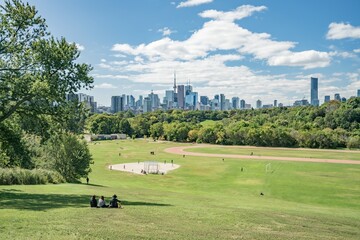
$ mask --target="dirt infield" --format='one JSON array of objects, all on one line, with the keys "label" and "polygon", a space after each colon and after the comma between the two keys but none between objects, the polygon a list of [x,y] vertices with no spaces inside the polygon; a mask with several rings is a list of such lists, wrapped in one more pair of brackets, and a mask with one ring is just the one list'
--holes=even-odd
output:
[{"label": "dirt infield", "polygon": [[[144,162],[137,162],[135,163],[126,163],[111,165],[109,165],[109,169],[111,170],[115,170],[133,173],[136,174],[140,174],[144,175],[142,172],[143,169],[144,171]],[[167,163],[160,163],[159,161],[158,165],[159,169],[159,174],[165,173],[163,174],[165,174],[180,167],[181,166],[177,164]]]},{"label": "dirt infield", "polygon": [[168,148],[164,150],[165,152],[174,154],[194,156],[210,157],[229,158],[247,159],[262,160],[267,160],[290,161],[307,162],[320,163],[326,163],[349,164],[360,164],[360,161],[352,160],[330,159],[309,158],[287,157],[262,156],[236,155],[238,154],[219,154],[201,153],[189,152],[185,151],[186,149],[193,148],[198,148],[206,146],[207,145],[197,145],[195,146],[187,146]]}]

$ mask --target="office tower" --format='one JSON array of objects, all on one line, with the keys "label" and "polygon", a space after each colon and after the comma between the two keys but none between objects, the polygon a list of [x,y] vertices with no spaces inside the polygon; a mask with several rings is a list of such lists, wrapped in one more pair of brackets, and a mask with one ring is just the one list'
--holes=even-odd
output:
[{"label": "office tower", "polygon": [[180,109],[184,109],[185,105],[185,98],[184,85],[178,85],[177,88],[177,100],[178,106]]},{"label": "office tower", "polygon": [[360,97],[360,89],[358,89],[357,92],[357,97]]},{"label": "office tower", "polygon": [[212,111],[216,110],[220,110],[219,104],[219,100],[215,98],[213,100],[212,99],[210,103],[211,107],[211,110],[214,110]]},{"label": "office tower", "polygon": [[209,104],[209,100],[207,96],[200,96],[200,103],[203,105],[208,105]]},{"label": "office tower", "polygon": [[187,96],[186,94],[185,100],[186,108],[191,110],[195,110],[197,105],[198,99],[198,93],[196,92],[190,92]]},{"label": "office tower", "polygon": [[132,95],[130,95],[129,98],[128,107],[131,109],[135,107],[135,97]]},{"label": "office tower", "polygon": [[214,96],[214,99],[218,100],[219,101],[220,101],[219,96],[218,94]]},{"label": "office tower", "polygon": [[258,109],[262,107],[262,101],[261,100],[257,100],[256,103],[256,108],[258,108]]},{"label": "office tower", "polygon": [[245,109],[251,109],[252,108],[251,104],[245,104]]},{"label": "office tower", "polygon": [[111,112],[114,113],[120,112],[124,110],[124,109],[123,105],[124,107],[123,101],[124,103],[124,98],[121,96],[112,96],[111,99]]},{"label": "office tower", "polygon": [[327,95],[324,97],[324,102],[326,103],[330,101],[330,97],[331,96]]},{"label": "office tower", "polygon": [[158,94],[154,94],[152,90],[151,94],[148,95],[148,96],[150,99],[152,108],[155,109],[159,108],[160,104],[160,100],[158,96]]},{"label": "office tower", "polygon": [[240,101],[239,97],[233,97],[232,100],[232,108],[235,109],[239,109],[240,107]]},{"label": "office tower", "polygon": [[166,90],[165,92],[165,96],[168,102],[174,102],[174,91],[172,90]]},{"label": "office tower", "polygon": [[189,84],[185,86],[185,96],[189,95],[192,91],[193,89],[191,85],[190,86],[190,82],[187,83]]},{"label": "office tower", "polygon": [[318,93],[318,78],[315,78],[311,77],[311,105],[315,106],[319,106]]},{"label": "office tower", "polygon": [[177,95],[178,96],[177,92],[176,77],[176,73],[174,70],[174,78],[173,82],[174,80],[173,91],[173,105],[176,106],[177,106],[178,99]]},{"label": "office tower", "polygon": [[274,102],[273,106],[276,107],[277,107],[277,100],[274,100]]},{"label": "office tower", "polygon": [[240,109],[245,109],[246,105],[246,103],[244,99],[243,98],[240,102]]},{"label": "office tower", "polygon": [[231,103],[229,99],[225,99],[224,108],[225,112],[226,111],[231,109]]},{"label": "office tower", "polygon": [[344,97],[342,97],[341,100],[341,102],[346,102],[348,100]]},{"label": "office tower", "polygon": [[302,100],[296,100],[293,105],[294,106],[305,106],[309,105],[309,104],[308,100],[304,99]]},{"label": "office tower", "polygon": [[335,93],[334,96],[334,100],[341,101],[341,98],[339,93]]},{"label": "office tower", "polygon": [[220,104],[220,110],[223,111],[225,110],[225,100],[226,102],[225,95],[224,94],[220,94],[220,102],[219,100]]},{"label": "office tower", "polygon": [[150,98],[149,97],[145,97],[144,100],[143,111],[144,113],[151,112],[152,110],[152,103]]}]

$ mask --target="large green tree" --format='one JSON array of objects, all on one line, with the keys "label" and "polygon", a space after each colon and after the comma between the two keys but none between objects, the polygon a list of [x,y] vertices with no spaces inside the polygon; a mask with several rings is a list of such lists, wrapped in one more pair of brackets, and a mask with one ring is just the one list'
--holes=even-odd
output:
[{"label": "large green tree", "polygon": [[59,120],[63,117],[61,114],[65,105],[65,97],[66,93],[72,93],[77,91],[82,88],[91,88],[93,80],[89,73],[91,69],[90,65],[77,63],[76,60],[80,53],[75,44],[67,42],[64,38],[56,39],[48,33],[46,24],[44,19],[39,16],[35,8],[18,0],[6,1],[0,8],[0,124],[15,114],[24,115],[50,115]]}]

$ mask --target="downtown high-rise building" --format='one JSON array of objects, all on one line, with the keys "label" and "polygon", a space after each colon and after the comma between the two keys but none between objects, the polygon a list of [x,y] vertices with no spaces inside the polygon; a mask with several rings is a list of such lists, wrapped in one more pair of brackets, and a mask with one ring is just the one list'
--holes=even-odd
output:
[{"label": "downtown high-rise building", "polygon": [[246,107],[246,103],[244,99],[243,99],[241,100],[240,101],[240,109],[245,109]]},{"label": "downtown high-rise building", "polygon": [[334,96],[334,100],[341,101],[341,97],[339,93],[335,93]]},{"label": "downtown high-rise building", "polygon": [[184,85],[178,85],[177,88],[177,100],[178,106],[180,109],[184,109],[185,105],[185,89]]},{"label": "downtown high-rise building", "polygon": [[224,94],[220,94],[220,102],[219,100],[220,104],[220,110],[222,111],[226,110],[225,104],[226,100],[225,95]]},{"label": "downtown high-rise building", "polygon": [[146,97],[144,98],[143,113],[151,112],[152,110],[152,103],[150,97]]},{"label": "downtown high-rise building", "polygon": [[262,108],[262,101],[260,99],[256,101],[256,108],[258,109]]},{"label": "downtown high-rise building", "polygon": [[318,78],[311,77],[311,94],[310,92],[311,98],[311,105],[315,106],[319,106],[318,91]]},{"label": "downtown high-rise building", "polygon": [[232,100],[232,108],[235,109],[239,109],[240,107],[240,101],[239,97],[233,97]]},{"label": "downtown high-rise building", "polygon": [[331,96],[327,95],[324,97],[324,101],[325,103],[330,102],[330,97]]},{"label": "downtown high-rise building", "polygon": [[119,112],[124,111],[124,103],[125,98],[122,96],[112,96],[111,99],[111,112],[114,113],[115,113]]},{"label": "downtown high-rise building", "polygon": [[358,89],[357,92],[357,97],[360,97],[360,89]]},{"label": "downtown high-rise building", "polygon": [[208,105],[209,103],[209,98],[206,96],[200,96],[200,103],[203,105]]}]

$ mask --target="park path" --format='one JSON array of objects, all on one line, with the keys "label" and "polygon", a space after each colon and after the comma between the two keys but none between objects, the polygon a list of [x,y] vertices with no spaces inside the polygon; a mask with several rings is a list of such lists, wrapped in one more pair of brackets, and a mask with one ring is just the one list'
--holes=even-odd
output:
[{"label": "park path", "polygon": [[168,148],[164,150],[165,152],[174,154],[185,155],[195,156],[208,157],[231,158],[246,159],[267,160],[290,161],[305,162],[322,163],[326,163],[349,164],[360,164],[360,161],[354,160],[331,159],[309,158],[287,157],[265,156],[244,155],[232,154],[219,154],[203,153],[189,152],[185,151],[186,149],[195,148],[200,148],[206,146],[212,146],[210,145],[198,145],[194,146],[185,146]]}]

